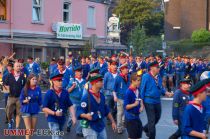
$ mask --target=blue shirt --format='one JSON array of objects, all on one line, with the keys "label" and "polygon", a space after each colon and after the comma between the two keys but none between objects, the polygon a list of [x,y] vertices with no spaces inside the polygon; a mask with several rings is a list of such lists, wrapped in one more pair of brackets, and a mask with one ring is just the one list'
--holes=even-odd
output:
[{"label": "blue shirt", "polygon": [[87,77],[90,70],[90,65],[88,64],[84,64],[83,66],[82,64],[83,74],[82,78],[85,79],[87,78],[85,77]]},{"label": "blue shirt", "polygon": [[67,87],[67,91],[71,86],[72,88],[72,86],[74,82],[76,83],[76,87],[72,90],[73,91],[69,93],[69,96],[73,104],[79,105],[83,94],[83,91],[85,83],[86,83],[84,79],[83,78],[81,82],[80,82],[76,79],[75,78],[71,78]]},{"label": "blue shirt", "polygon": [[114,88],[114,92],[115,91],[118,98],[123,100],[124,98],[124,96],[130,84],[130,78],[128,75],[128,81],[126,81],[119,75],[118,74],[115,80]]},{"label": "blue shirt", "polygon": [[160,103],[160,97],[161,95],[165,95],[165,91],[166,92],[162,85],[162,80],[160,76],[158,74],[157,81],[155,80],[153,76],[148,73],[147,73],[142,76],[142,80],[140,89],[141,91],[140,90],[141,97],[144,101],[146,103],[152,104],[156,104]]},{"label": "blue shirt", "polygon": [[39,64],[38,64],[35,62],[34,61],[32,67],[30,67],[30,64],[26,64],[25,69],[26,67],[27,73],[26,71],[27,76],[31,73],[35,74],[37,77],[41,72],[41,70]]},{"label": "blue shirt", "polygon": [[54,69],[57,68],[57,64],[50,64],[48,68],[49,74],[50,75],[51,75]]},{"label": "blue shirt", "polygon": [[173,61],[169,60],[171,61],[168,61],[168,63],[166,67],[166,73],[169,74],[174,74],[175,70],[174,72],[174,65]]},{"label": "blue shirt", "polygon": [[50,122],[55,122],[61,124],[65,123],[65,116],[67,113],[68,108],[72,106],[72,103],[69,97],[69,95],[67,91],[63,89],[59,97],[53,90],[48,90],[45,95],[43,103],[43,108],[48,108],[52,110],[53,111],[57,111],[58,109],[62,109],[63,115],[61,116],[48,115],[47,117],[47,121]]},{"label": "blue shirt", "polygon": [[[89,122],[89,126],[95,131],[99,133],[100,132],[105,128],[104,118],[109,114],[109,109],[107,105],[105,103],[105,97],[101,92],[100,95],[100,103],[98,103],[95,99],[92,94],[89,93],[90,97],[90,99],[88,102],[88,93],[87,93],[82,97],[81,101],[81,105],[80,105],[77,110],[77,114],[76,114],[79,120],[81,120],[83,119],[79,116],[82,114],[86,114],[90,112],[93,112],[92,119],[91,121],[87,121]],[[88,111],[88,108],[90,104],[90,111]],[[87,120],[86,118],[85,120]]]},{"label": "blue shirt", "polygon": [[99,62],[98,61],[98,65],[97,68],[98,66],[100,70],[99,71],[99,72],[103,77],[105,74],[108,70],[108,65],[105,61],[101,66]]},{"label": "blue shirt", "polygon": [[114,78],[113,74],[111,72],[107,72],[104,76],[104,90],[106,90],[113,91],[114,89],[115,81],[116,77]]},{"label": "blue shirt", "polygon": [[[24,94],[24,90],[23,88],[20,95],[21,111],[23,113],[38,114],[40,111],[40,107],[42,103],[42,96],[40,87],[36,87],[36,88],[32,90],[33,89],[28,89],[28,93],[27,91],[28,95],[26,96]],[[23,101],[27,98],[25,97],[30,97],[31,98],[29,102],[30,103],[23,103]]]},{"label": "blue shirt", "polygon": [[207,95],[206,99],[203,103],[204,110],[205,116],[205,118],[206,120],[210,118],[210,96]]},{"label": "blue shirt", "polygon": [[140,95],[140,94],[137,93],[136,95],[135,92],[131,89],[129,87],[125,94],[124,99],[124,104],[123,104],[125,112],[125,118],[128,120],[132,120],[139,119],[139,115],[140,113],[139,111],[141,106],[139,102],[139,105],[128,110],[126,110],[126,107],[127,105],[135,103],[137,96],[139,99]]},{"label": "blue shirt", "polygon": [[185,71],[185,64],[186,63],[182,62],[177,61],[175,64],[175,67],[176,73],[184,73]]},{"label": "blue shirt", "polygon": [[203,130],[207,129],[204,127],[206,126],[204,120],[204,113],[199,111],[196,107],[191,104],[190,104],[188,105],[187,105],[184,112],[182,126],[182,130],[183,136],[187,137],[191,139],[198,139],[200,138],[193,137],[189,135],[192,130],[193,132],[193,130],[198,132],[203,133]]},{"label": "blue shirt", "polygon": [[174,94],[173,101],[172,114],[173,120],[177,120],[182,121],[182,117],[184,112],[184,110],[189,101],[190,97],[189,99],[189,95],[185,94],[179,89],[177,90],[176,90]]}]

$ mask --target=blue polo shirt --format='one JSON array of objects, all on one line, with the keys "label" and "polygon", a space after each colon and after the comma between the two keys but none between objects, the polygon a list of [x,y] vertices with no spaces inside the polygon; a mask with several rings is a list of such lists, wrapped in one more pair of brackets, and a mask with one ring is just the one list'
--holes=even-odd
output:
[{"label": "blue polo shirt", "polygon": [[[23,88],[20,95],[21,111],[23,113],[38,114],[40,111],[40,107],[42,104],[42,96],[40,87],[36,87],[35,89],[28,89],[28,93],[27,91],[28,95],[26,96],[24,94],[24,90]],[[30,103],[23,103],[23,101],[27,98],[25,97],[30,97],[31,98],[29,102]]]},{"label": "blue polo shirt", "polygon": [[115,80],[114,91],[115,91],[118,98],[123,100],[124,98],[124,96],[130,84],[130,79],[129,78],[131,77],[128,76],[128,81],[127,82],[119,75],[118,74]]},{"label": "blue polo shirt", "polygon": [[126,120],[133,120],[140,119],[139,116],[140,112],[139,112],[141,105],[139,104],[138,106],[131,108],[133,109],[126,110],[126,107],[127,105],[135,103],[137,97],[138,95],[138,99],[140,95],[138,94],[136,95],[132,89],[128,88],[128,89],[125,94],[124,99],[124,104],[123,104],[125,112],[125,116]]},{"label": "blue polo shirt", "polygon": [[162,85],[162,80],[160,76],[158,74],[157,80],[155,80],[153,76],[148,73],[147,73],[143,75],[140,89],[141,98],[143,99],[145,103],[152,104],[157,104],[161,102],[160,99],[161,95],[165,95],[165,91],[166,92]]},{"label": "blue polo shirt", "polygon": [[116,76],[115,79],[111,72],[107,72],[104,76],[104,90],[106,90],[113,91],[114,89],[115,82]]},{"label": "blue polo shirt", "polygon": [[[90,100],[88,104],[88,94],[87,92],[82,98],[81,100],[81,104],[78,108],[77,110],[77,114],[78,120],[82,120],[83,119],[79,116],[82,114],[86,114],[89,113],[88,111],[89,103],[90,105],[90,112],[94,112],[93,113],[92,118],[94,118],[90,121],[88,121],[89,123],[90,128],[99,133],[100,132],[105,128],[104,118],[109,114],[109,109],[107,105],[105,103],[105,97],[101,92],[100,95],[100,103],[98,103],[95,99],[92,94],[89,94],[90,96]],[[101,119],[98,114],[100,111]],[[85,120],[87,120],[86,118]]]},{"label": "blue polo shirt", "polygon": [[59,104],[60,109],[62,109],[63,115],[64,116],[58,116],[48,115],[47,117],[47,121],[50,122],[55,122],[60,124],[64,124],[65,122],[65,116],[67,113],[68,108],[72,106],[72,103],[69,97],[69,95],[67,91],[63,89],[59,97],[53,90],[48,90],[45,95],[43,103],[43,108],[48,108],[52,110],[52,111],[56,111],[56,103],[60,103]]},{"label": "blue polo shirt", "polygon": [[80,83],[77,79],[73,78],[71,78],[68,85],[67,86],[67,90],[72,87],[73,83],[76,82],[76,87],[72,90],[73,91],[69,93],[69,96],[73,104],[79,105],[82,97],[83,93],[84,86],[86,82],[83,78]]},{"label": "blue polo shirt", "polygon": [[41,72],[41,70],[40,65],[35,62],[34,61],[32,67],[30,67],[30,64],[26,64],[25,69],[26,67],[27,73],[26,71],[27,76],[31,73],[35,74],[37,77]]},{"label": "blue polo shirt", "polygon": [[191,104],[187,105],[184,112],[183,119],[182,132],[184,137],[192,139],[200,139],[195,137],[190,136],[190,132],[194,130],[198,132],[203,133],[203,130],[207,129],[206,128],[206,124],[204,120],[204,118],[205,114],[197,109],[196,107]]}]

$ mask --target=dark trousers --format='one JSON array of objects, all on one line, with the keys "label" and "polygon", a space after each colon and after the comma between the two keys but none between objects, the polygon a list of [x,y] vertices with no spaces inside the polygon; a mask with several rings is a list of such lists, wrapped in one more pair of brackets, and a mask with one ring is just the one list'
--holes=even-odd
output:
[{"label": "dark trousers", "polygon": [[149,135],[149,139],[155,139],[156,133],[156,127],[155,127],[159,120],[161,116],[161,104],[151,104],[145,103],[144,106],[145,104],[145,108],[147,116],[148,122],[144,127],[144,131]]},{"label": "dark trousers", "polygon": [[179,122],[177,131],[168,138],[171,139],[179,139],[177,138],[181,137],[181,129],[182,125],[180,120],[177,122]]}]

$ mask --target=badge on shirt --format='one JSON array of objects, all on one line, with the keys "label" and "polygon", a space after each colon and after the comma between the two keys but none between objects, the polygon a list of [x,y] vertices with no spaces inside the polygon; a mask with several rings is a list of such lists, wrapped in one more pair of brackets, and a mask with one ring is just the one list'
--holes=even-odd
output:
[{"label": "badge on shirt", "polygon": [[187,99],[185,98],[187,97],[183,97],[183,100]]},{"label": "badge on shirt", "polygon": [[87,107],[87,103],[86,102],[82,102],[81,105],[82,109],[83,108]]}]

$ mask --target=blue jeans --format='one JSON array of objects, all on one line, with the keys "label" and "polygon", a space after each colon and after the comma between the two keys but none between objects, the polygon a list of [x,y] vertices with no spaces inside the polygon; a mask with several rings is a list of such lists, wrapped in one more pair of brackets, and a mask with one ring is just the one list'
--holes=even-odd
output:
[{"label": "blue jeans", "polygon": [[107,134],[105,128],[99,133],[90,128],[83,128],[82,131],[85,139],[107,139]]},{"label": "blue jeans", "polygon": [[[76,134],[81,134],[82,132],[82,128],[80,124],[80,120],[77,120],[76,127]],[[71,128],[72,124],[72,117],[70,113],[69,115],[68,122],[67,123],[67,127]],[[73,105],[75,110],[75,114],[76,113],[78,105],[77,107],[77,105]]]},{"label": "blue jeans", "polygon": [[[48,125],[51,131],[55,133],[56,132],[62,131],[63,130],[63,126],[65,125],[53,122],[48,122]],[[52,139],[63,139],[63,137],[58,135],[52,135]]]},{"label": "blue jeans", "polygon": [[149,135],[149,139],[155,139],[156,133],[156,127],[155,127],[159,120],[161,116],[161,104],[151,104],[145,103],[144,106],[145,104],[145,108],[147,116],[148,122],[144,127],[144,131],[148,133]]}]

